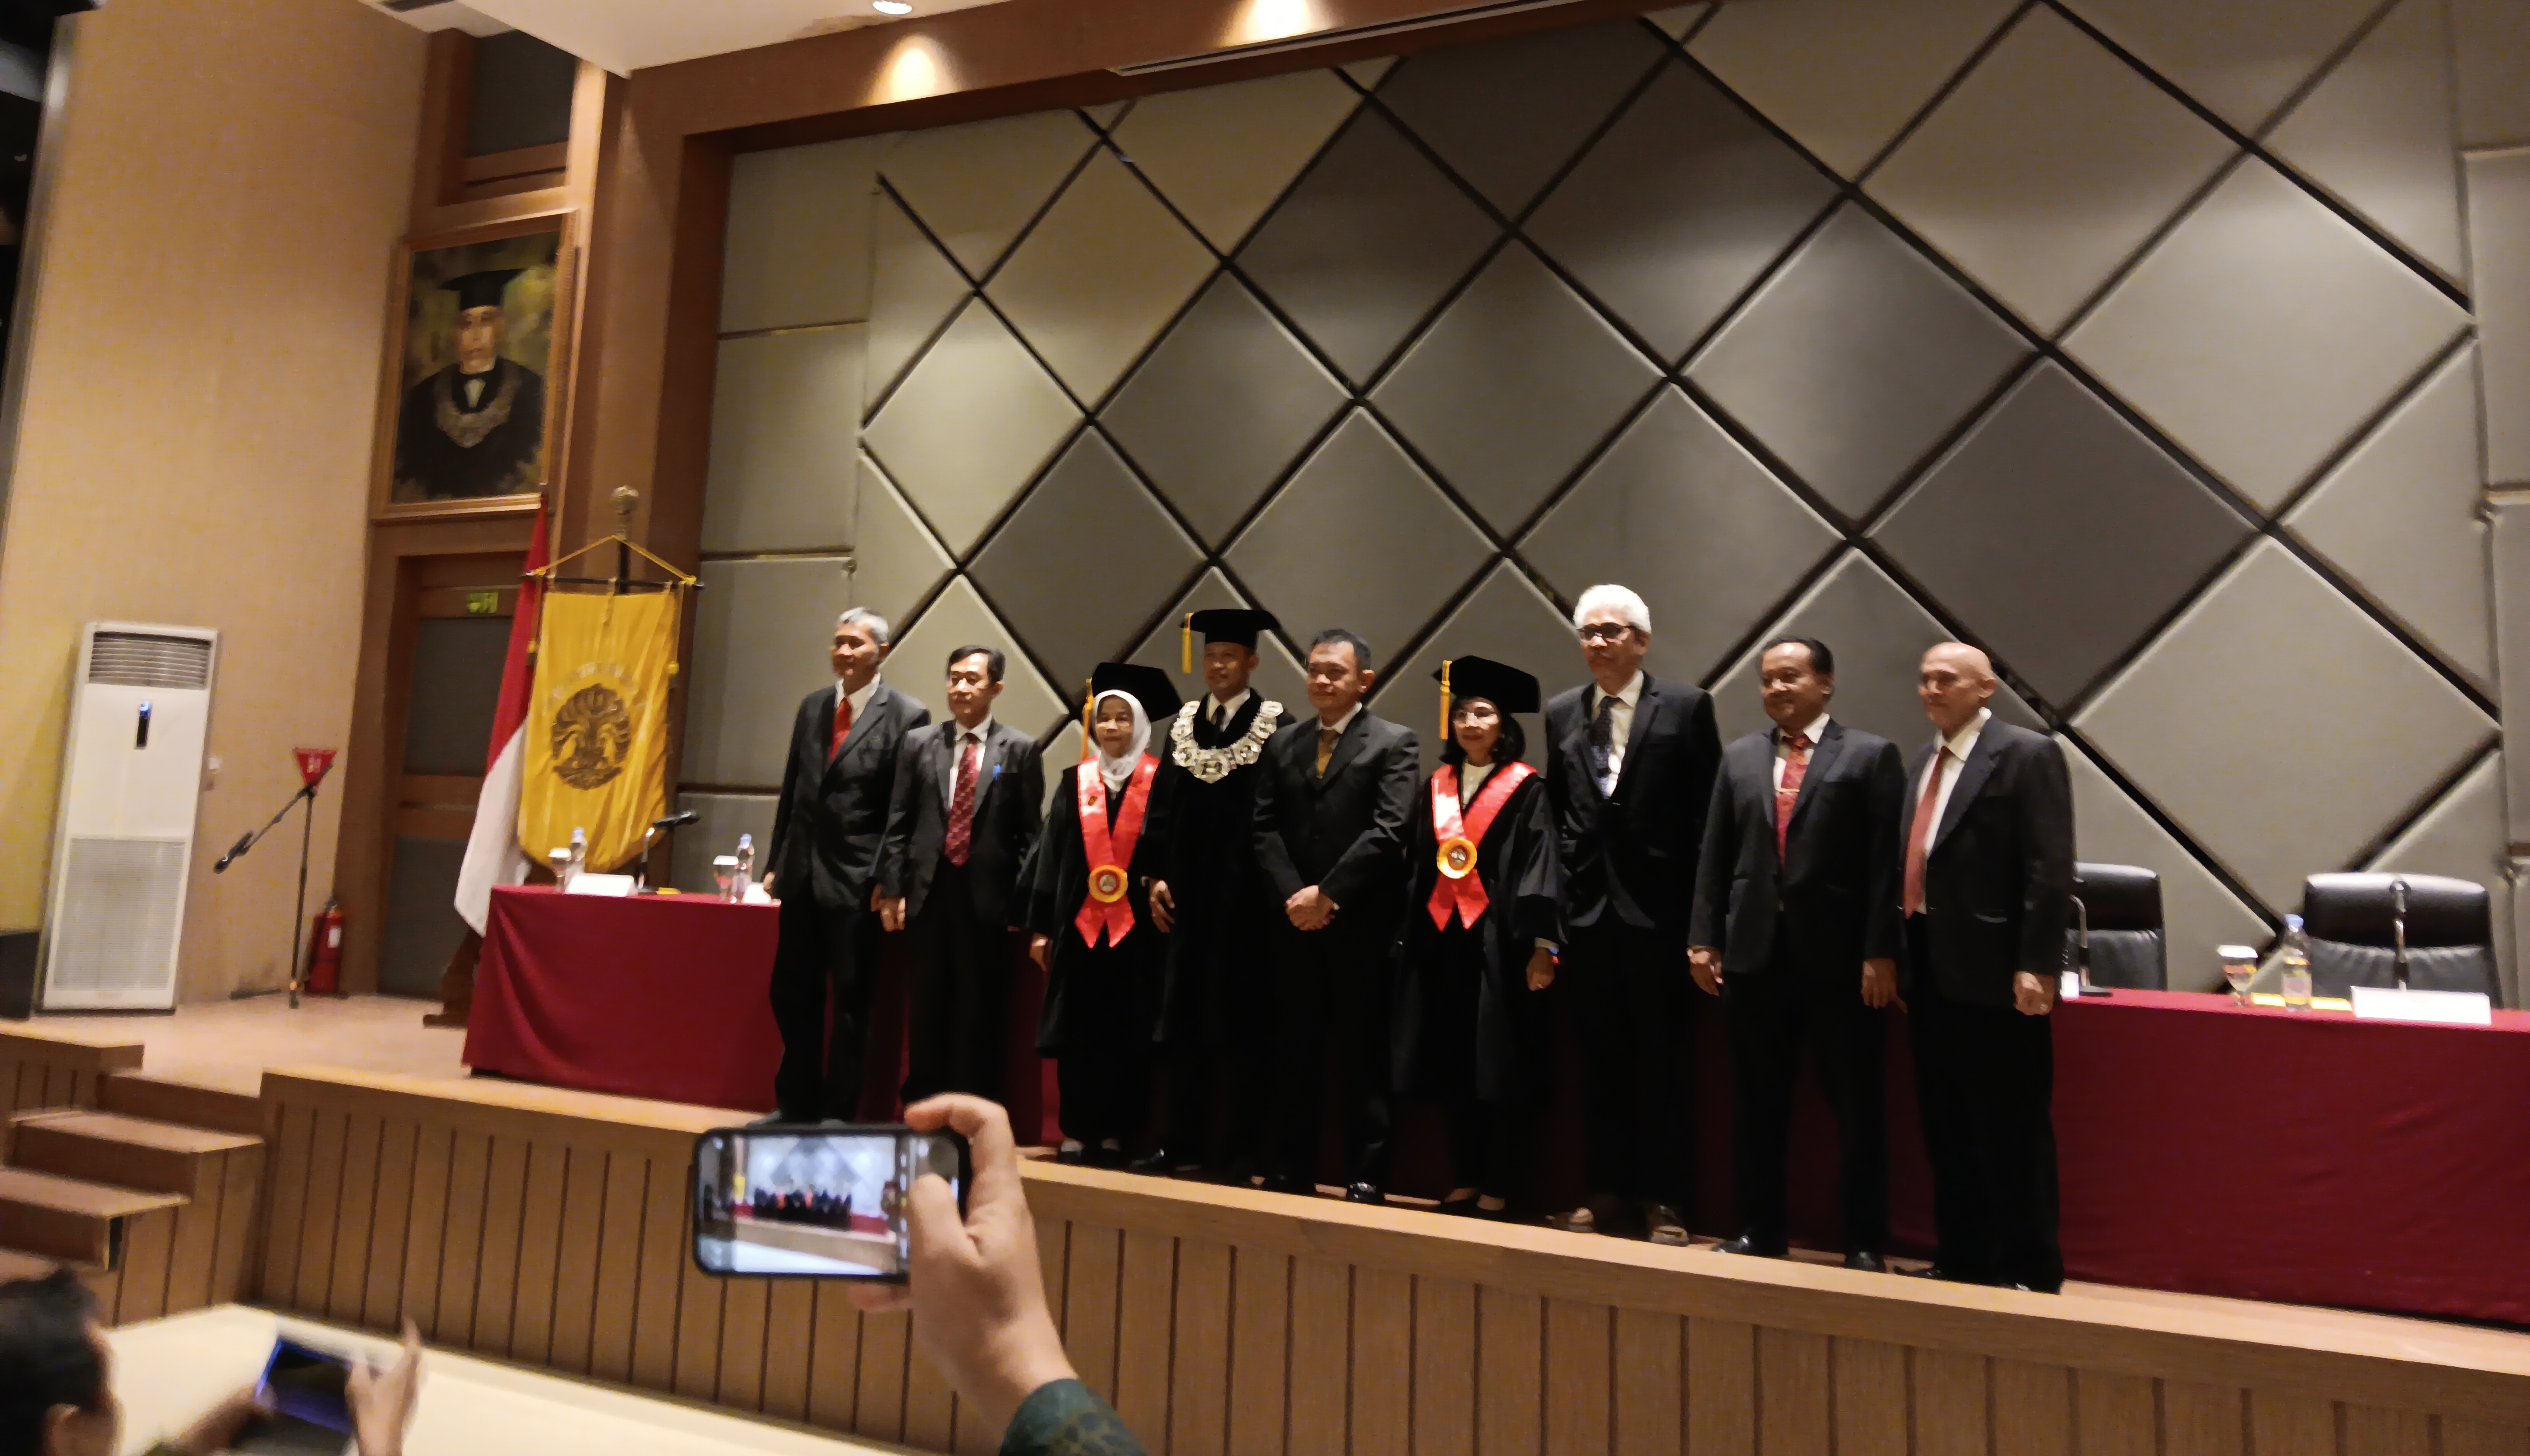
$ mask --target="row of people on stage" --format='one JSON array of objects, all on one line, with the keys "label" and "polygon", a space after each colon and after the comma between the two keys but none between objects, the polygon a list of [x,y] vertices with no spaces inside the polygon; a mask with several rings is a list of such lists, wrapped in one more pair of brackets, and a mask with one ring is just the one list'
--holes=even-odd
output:
[{"label": "row of people on stage", "polygon": [[[1416,732],[1363,708],[1380,670],[1369,643],[1337,629],[1308,643],[1304,712],[1265,700],[1250,686],[1266,613],[1195,612],[1205,692],[1186,704],[1163,671],[1102,664],[1084,708],[1085,752],[1055,783],[1049,811],[1034,742],[992,718],[1004,658],[982,645],[951,654],[946,723],[878,680],[888,627],[868,612],[846,613],[833,639],[837,684],[800,704],[771,847],[782,932],[772,995],[786,1045],[776,1087],[786,1120],[850,1117],[858,1098],[878,935],[900,931],[915,941],[906,1095],[1000,1092],[1007,927],[1022,930],[1049,979],[1036,1044],[1056,1059],[1068,1154],[1121,1164],[1143,1124],[1154,1067],[1169,1086],[1161,1145],[1131,1166],[1313,1193],[1328,1087],[1345,1131],[1347,1197],[1383,1203],[1397,1095],[1435,1097],[1445,1110],[1454,1181],[1444,1210],[1504,1217],[1518,1189],[1533,1117],[1548,1099],[1547,997],[1565,997],[1581,1050],[1588,1199],[1553,1216],[1560,1227],[1686,1244],[1696,1126],[1713,1118],[1689,1092],[1687,1015],[1698,992],[1719,997],[1729,1026],[1736,1225],[1724,1252],[1783,1255],[1790,1098],[1805,1046],[1837,1120],[1846,1263],[1882,1269],[1889,1232],[1881,1049],[1888,1007],[1906,1009],[1936,1193],[1937,1277],[2058,1288],[2050,1022],[2072,887],[2071,807],[2064,761],[2052,739],[1993,719],[1991,664],[1972,645],[1943,643],[1923,656],[1918,691],[1935,732],[1909,765],[1896,745],[1837,720],[1830,645],[1788,637],[1763,648],[1760,693],[1773,727],[1723,748],[1707,692],[1644,673],[1652,623],[1638,594],[1608,585],[1583,593],[1572,621],[1589,682],[1547,699],[1529,672],[1470,655],[1442,668],[1448,736],[1435,773],[1421,772]],[[1533,768],[1524,717],[1542,717]]]}]

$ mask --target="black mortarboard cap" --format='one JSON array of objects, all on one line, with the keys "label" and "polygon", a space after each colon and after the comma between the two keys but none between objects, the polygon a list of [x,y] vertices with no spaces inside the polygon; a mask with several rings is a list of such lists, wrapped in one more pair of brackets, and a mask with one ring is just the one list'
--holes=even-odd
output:
[{"label": "black mortarboard cap", "polygon": [[[1537,677],[1485,657],[1469,655],[1451,659],[1446,667],[1449,696],[1456,702],[1479,697],[1493,703],[1498,710],[1508,713],[1536,712],[1540,706],[1540,687]],[[1435,680],[1443,680],[1440,672],[1434,673]]]},{"label": "black mortarboard cap", "polygon": [[1262,633],[1276,629],[1279,625],[1274,615],[1261,610],[1238,608],[1216,608],[1191,613],[1187,624],[1193,632],[1201,634],[1207,642],[1231,642],[1253,650]]},{"label": "black mortarboard cap", "polygon": [[516,268],[477,271],[449,280],[441,287],[458,295],[459,312],[477,308],[502,308],[507,285],[524,270]]},{"label": "black mortarboard cap", "polygon": [[1109,662],[1098,664],[1093,673],[1091,687],[1093,696],[1113,691],[1128,694],[1141,702],[1148,717],[1157,722],[1177,712],[1182,701],[1169,675],[1161,669],[1137,664]]}]

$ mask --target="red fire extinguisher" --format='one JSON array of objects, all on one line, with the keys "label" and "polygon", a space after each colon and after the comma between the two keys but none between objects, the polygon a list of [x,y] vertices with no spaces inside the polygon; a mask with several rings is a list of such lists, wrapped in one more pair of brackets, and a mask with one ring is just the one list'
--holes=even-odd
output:
[{"label": "red fire extinguisher", "polygon": [[310,956],[304,985],[307,993],[329,995],[338,994],[338,986],[344,917],[336,901],[329,897],[326,907],[315,917],[311,927]]}]

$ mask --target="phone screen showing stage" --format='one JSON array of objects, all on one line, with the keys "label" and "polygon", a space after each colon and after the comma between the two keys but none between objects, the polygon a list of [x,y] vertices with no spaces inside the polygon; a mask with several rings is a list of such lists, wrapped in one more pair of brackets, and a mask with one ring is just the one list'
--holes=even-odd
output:
[{"label": "phone screen showing stage", "polygon": [[355,1428],[347,1398],[348,1360],[281,1337],[277,1340],[270,1358],[259,1394],[278,1417],[306,1423],[348,1435]]},{"label": "phone screen showing stage", "polygon": [[696,1264],[708,1273],[903,1280],[910,1258],[904,1193],[926,1172],[947,1178],[963,1207],[966,1158],[963,1141],[955,1134],[923,1134],[902,1127],[759,1127],[707,1133],[698,1143],[695,1159]]}]

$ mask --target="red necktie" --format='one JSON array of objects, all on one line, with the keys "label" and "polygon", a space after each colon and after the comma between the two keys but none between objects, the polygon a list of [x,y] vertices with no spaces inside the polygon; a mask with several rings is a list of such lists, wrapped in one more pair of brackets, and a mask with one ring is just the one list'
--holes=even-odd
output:
[{"label": "red necktie", "polygon": [[1921,914],[1924,908],[1924,881],[1929,843],[1935,829],[1936,810],[1944,767],[1951,754],[1946,744],[1937,754],[1933,761],[1910,827],[1904,862],[1902,907],[1906,915]]},{"label": "red necktie", "polygon": [[1775,819],[1778,836],[1779,861],[1787,851],[1788,826],[1805,773],[1808,752],[1812,742],[1805,734],[1794,733],[1786,740],[1787,753],[1781,781],[1776,791]]},{"label": "red necktie", "polygon": [[840,754],[849,734],[852,718],[852,709],[849,698],[839,692],[830,747],[829,762]]},{"label": "red necktie", "polygon": [[980,746],[970,738],[963,741],[956,774],[951,812],[944,852],[949,864],[962,867],[967,862],[970,846]]}]

